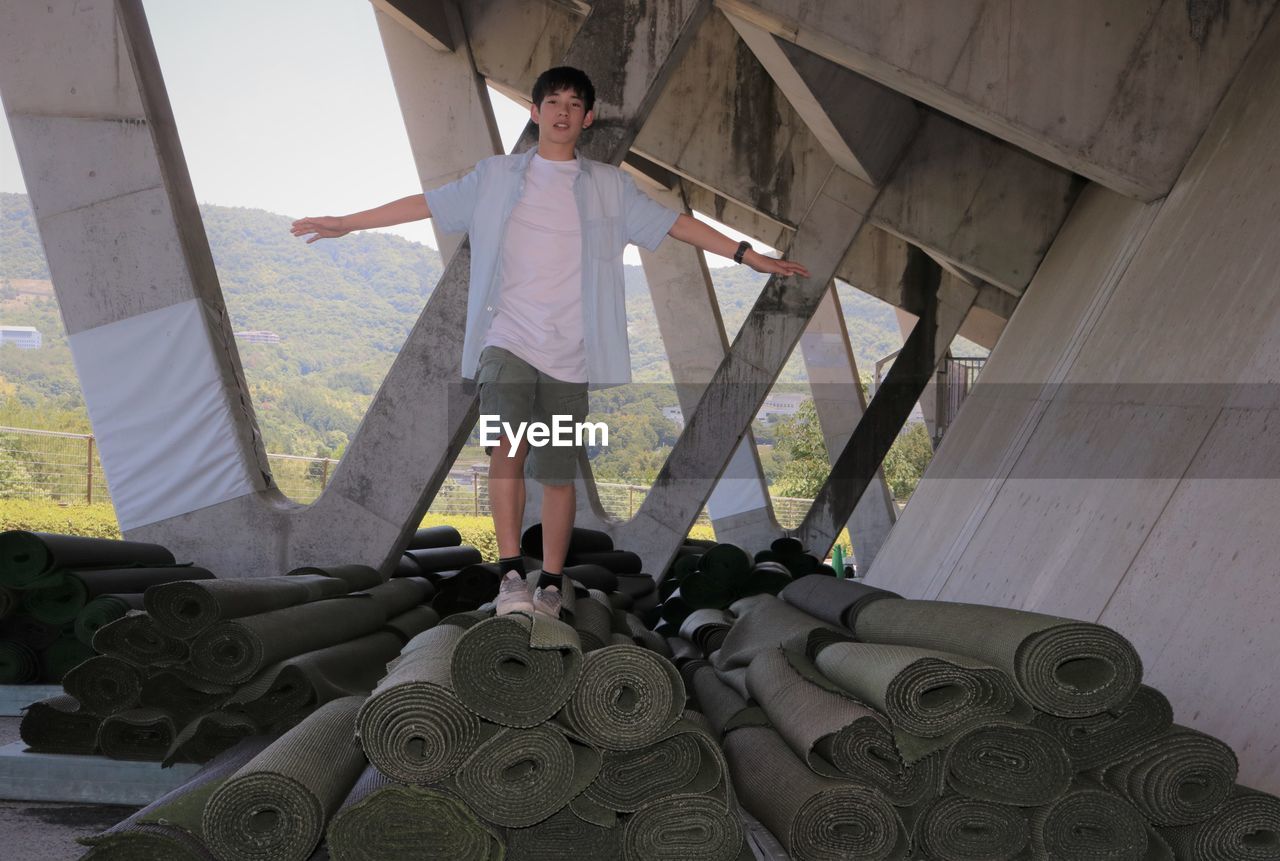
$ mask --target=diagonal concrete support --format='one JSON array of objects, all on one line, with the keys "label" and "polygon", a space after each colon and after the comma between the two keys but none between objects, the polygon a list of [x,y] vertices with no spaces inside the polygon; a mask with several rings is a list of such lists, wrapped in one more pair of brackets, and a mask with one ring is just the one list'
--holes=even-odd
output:
[{"label": "diagonal concrete support", "polygon": [[454,24],[457,14],[453,4],[439,0],[370,0],[380,16],[394,22],[406,33],[410,34],[436,50],[450,52],[465,44],[465,38]]},{"label": "diagonal concrete support", "polygon": [[1127,195],[1150,201],[1168,192],[1276,4],[1274,0],[1245,3],[1188,3],[1177,0],[1122,4],[1083,0],[1031,4],[983,0],[939,4],[932,0],[812,2],[808,0],[717,0],[718,8],[1052,162]]},{"label": "diagonal concrete support", "polygon": [[687,416],[685,429],[634,519],[618,529],[614,540],[640,554],[648,571],[664,570],[727,463],[804,329],[816,309],[837,266],[862,225],[875,193],[874,189],[842,173],[825,185],[798,230],[790,251],[793,258],[804,261],[812,274],[810,279],[771,277],[693,412]]},{"label": "diagonal concrete support", "polygon": [[888,178],[898,158],[916,130],[920,119],[918,110],[910,99],[791,43],[779,39],[769,32],[739,17],[730,15],[728,20],[826,151],[840,168],[873,185],[878,185]]}]

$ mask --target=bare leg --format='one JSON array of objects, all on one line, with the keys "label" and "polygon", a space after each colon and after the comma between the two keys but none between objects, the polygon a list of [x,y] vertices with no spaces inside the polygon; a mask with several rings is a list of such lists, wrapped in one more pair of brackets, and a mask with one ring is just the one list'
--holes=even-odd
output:
[{"label": "bare leg", "polygon": [[490,505],[500,557],[507,558],[520,555],[519,542],[525,504],[524,465],[528,454],[528,441],[523,439],[514,457],[508,457],[511,441],[505,435],[490,456],[489,481]]},{"label": "bare leg", "polygon": [[576,512],[575,484],[570,483],[562,485],[543,485],[542,515],[543,535],[543,570],[562,574]]}]

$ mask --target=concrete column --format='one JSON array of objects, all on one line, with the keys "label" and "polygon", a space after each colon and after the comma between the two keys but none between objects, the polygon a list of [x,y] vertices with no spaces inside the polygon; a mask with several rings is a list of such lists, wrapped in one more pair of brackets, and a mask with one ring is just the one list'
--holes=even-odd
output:
[{"label": "concrete column", "polygon": [[[433,0],[427,3],[399,4],[431,25],[432,36],[386,0],[375,0],[376,18],[422,187],[426,191],[463,177],[481,159],[503,151],[484,79],[476,72],[460,14],[454,0]],[[432,224],[443,263],[447,265],[463,239],[461,234],[444,235]]]},{"label": "concrete column", "polygon": [[[9,3],[0,8],[0,87],[120,523],[128,536],[165,535],[154,524],[210,505],[251,498],[275,509],[289,505],[270,485],[270,477],[228,317],[140,1],[86,4],[52,0],[47,3]],[[200,559],[215,568],[226,554],[214,554]],[[174,546],[178,556],[191,556],[188,547]]]}]

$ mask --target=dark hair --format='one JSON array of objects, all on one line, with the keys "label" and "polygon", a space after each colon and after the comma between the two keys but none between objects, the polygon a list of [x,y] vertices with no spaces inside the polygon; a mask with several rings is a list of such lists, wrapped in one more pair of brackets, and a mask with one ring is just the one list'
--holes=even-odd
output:
[{"label": "dark hair", "polygon": [[563,66],[547,69],[537,79],[532,90],[532,102],[539,107],[546,96],[569,88],[583,101],[585,111],[592,111],[595,99],[595,89],[586,73],[576,68]]}]

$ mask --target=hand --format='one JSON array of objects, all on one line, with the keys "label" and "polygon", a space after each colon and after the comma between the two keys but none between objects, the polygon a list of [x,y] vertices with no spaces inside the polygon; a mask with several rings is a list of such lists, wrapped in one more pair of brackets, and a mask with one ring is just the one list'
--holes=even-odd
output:
[{"label": "hand", "polygon": [[768,257],[749,250],[743,260],[749,267],[758,272],[774,275],[789,276],[798,274],[808,279],[810,274],[806,267],[800,263],[777,258]]},{"label": "hand", "polygon": [[343,219],[339,217],[324,216],[299,219],[293,222],[291,226],[291,234],[295,236],[302,236],[313,233],[306,241],[308,245],[322,238],[337,238],[352,232],[343,226]]}]

